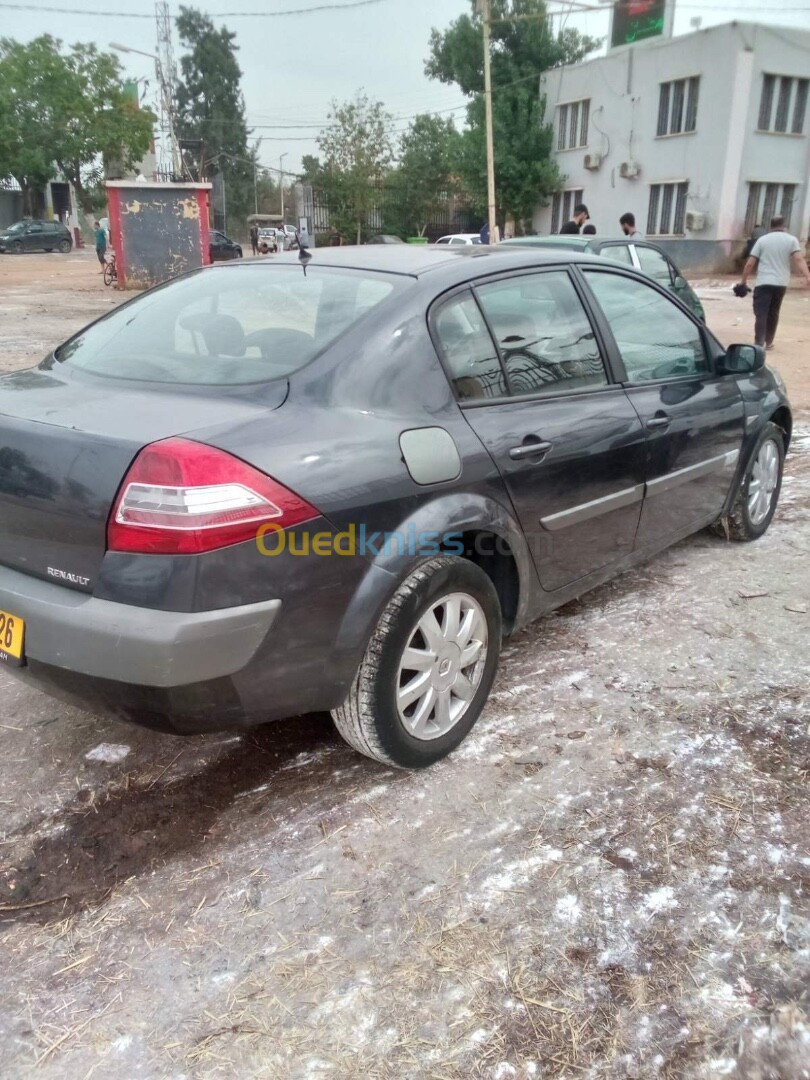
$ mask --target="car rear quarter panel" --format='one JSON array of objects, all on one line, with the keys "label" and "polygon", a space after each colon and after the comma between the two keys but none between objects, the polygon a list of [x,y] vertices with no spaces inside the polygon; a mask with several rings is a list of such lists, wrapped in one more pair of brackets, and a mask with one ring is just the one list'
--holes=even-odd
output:
[{"label": "car rear quarter panel", "polygon": [[[510,543],[522,585],[517,623],[525,621],[536,585],[528,550],[497,468],[458,407],[427,331],[426,311],[433,290],[414,289],[406,306],[367,321],[336,344],[326,355],[292,377],[287,401],[269,420],[257,419],[200,434],[202,438],[254,464],[311,502],[338,533],[364,530],[371,543],[365,553],[366,564],[383,572],[371,578],[335,629],[336,646],[363,647],[384,603],[420,558],[421,534],[431,534],[425,542],[431,545],[439,534],[480,529],[494,532]],[[452,437],[462,462],[461,475],[453,480],[426,485],[417,484],[408,472],[399,441],[402,432],[428,426],[442,428]],[[344,555],[312,556],[307,562],[331,563],[331,568],[316,568],[325,590],[331,577],[344,580],[349,571]],[[395,534],[386,546],[384,534]],[[309,565],[298,572],[310,575]]]}]

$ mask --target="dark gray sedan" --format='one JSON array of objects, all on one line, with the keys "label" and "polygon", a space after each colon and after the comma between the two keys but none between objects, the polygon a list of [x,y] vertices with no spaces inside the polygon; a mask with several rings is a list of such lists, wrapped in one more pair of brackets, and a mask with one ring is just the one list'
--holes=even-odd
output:
[{"label": "dark gray sedan", "polygon": [[93,710],[180,733],[242,727],[314,710],[331,710],[340,733],[364,754],[405,768],[429,765],[459,745],[481,712],[494,679],[502,637],[707,525],[733,540],[754,540],[766,531],[775,512],[792,421],[782,384],[755,345],[722,346],[663,286],[627,267],[565,251],[393,246],[317,250],[304,265],[293,255],[196,271],[134,299],[78,333],[35,368],[0,378],[0,666]]}]

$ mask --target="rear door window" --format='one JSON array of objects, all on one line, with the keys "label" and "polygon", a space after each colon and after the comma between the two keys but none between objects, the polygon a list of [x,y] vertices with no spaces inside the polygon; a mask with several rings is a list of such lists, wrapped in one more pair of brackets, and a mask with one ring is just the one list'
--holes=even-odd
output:
[{"label": "rear door window", "polygon": [[669,288],[672,283],[672,273],[670,263],[662,253],[652,248],[641,245],[635,245],[636,252],[642,271]]},{"label": "rear door window", "polygon": [[602,247],[599,252],[602,257],[625,265],[633,265],[632,259],[628,245],[622,244],[608,245]]},{"label": "rear door window", "polygon": [[523,275],[479,286],[476,291],[502,354],[511,394],[517,396],[564,392],[607,385],[608,379],[592,327],[569,275],[564,271],[549,271]]},{"label": "rear door window", "polygon": [[56,359],[100,376],[157,382],[208,385],[237,385],[285,377],[304,366],[340,335],[397,292],[407,289],[413,280],[397,275],[309,266],[306,275],[296,266],[270,266],[264,261],[259,264],[191,274],[148,293],[87,328],[57,351]]}]

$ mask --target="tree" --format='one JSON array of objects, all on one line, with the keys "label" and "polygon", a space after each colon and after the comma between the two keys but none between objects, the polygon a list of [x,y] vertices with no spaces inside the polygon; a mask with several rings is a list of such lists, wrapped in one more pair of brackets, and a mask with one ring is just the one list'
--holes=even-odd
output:
[{"label": "tree", "polygon": [[418,235],[423,236],[430,220],[437,216],[454,183],[454,176],[459,154],[459,135],[452,120],[429,114],[417,115],[401,138],[399,166],[395,181],[399,188],[404,216],[410,229],[415,229]]},{"label": "tree", "polygon": [[[352,100],[341,104],[333,100],[327,125],[318,136],[318,144],[323,155],[323,162],[317,180],[327,199],[333,219],[339,231],[353,231],[359,244],[368,225],[369,215],[377,197],[378,189],[393,159],[391,132],[392,118],[381,102],[373,102],[361,91]],[[307,167],[312,168],[318,160],[308,157]]]},{"label": "tree", "polygon": [[23,189],[26,212],[34,214],[38,195],[57,170],[74,185],[79,200],[85,202],[85,184],[99,181],[103,157],[114,157],[129,169],[147,152],[156,116],[143,109],[125,92],[120,65],[115,55],[99,52],[93,44],[76,44],[63,54],[61,42],[45,34],[25,45],[9,39],[0,40],[0,176],[12,175]]},{"label": "tree", "polygon": [[[570,29],[555,35],[543,0],[492,0],[492,45],[493,125],[495,150],[496,198],[501,223],[509,215],[522,222],[530,219],[538,200],[557,190],[562,179],[551,157],[552,131],[545,115],[545,102],[538,93],[540,74],[552,67],[580,61],[599,43]],[[464,94],[474,98],[467,109],[468,127],[461,139],[459,170],[482,214],[487,205],[486,177],[485,120],[482,31],[480,14],[459,16],[444,32],[432,30],[429,57],[425,66],[426,74],[443,82],[458,85]],[[509,21],[508,16],[533,16]]]},{"label": "tree", "polygon": [[187,51],[180,59],[181,76],[176,91],[178,137],[203,140],[205,158],[210,165],[209,175],[220,174],[225,185],[229,216],[241,223],[253,208],[255,153],[248,148],[248,131],[241,85],[241,70],[236,58],[235,34],[223,26],[216,29],[210,17],[193,8],[181,6],[176,24],[181,44]]}]

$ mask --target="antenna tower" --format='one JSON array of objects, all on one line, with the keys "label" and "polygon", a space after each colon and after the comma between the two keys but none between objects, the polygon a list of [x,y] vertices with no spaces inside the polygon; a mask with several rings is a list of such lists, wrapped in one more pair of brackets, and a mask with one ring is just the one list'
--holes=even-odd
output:
[{"label": "antenna tower", "polygon": [[157,0],[155,7],[157,30],[157,47],[156,64],[159,83],[160,103],[159,127],[160,133],[160,157],[159,168],[162,173],[170,173],[179,178],[182,172],[182,166],[175,129],[174,116],[174,94],[177,81],[177,72],[172,43],[172,27],[169,3],[164,0]]}]

